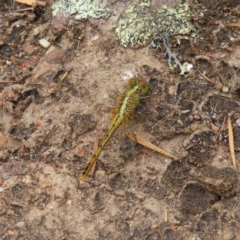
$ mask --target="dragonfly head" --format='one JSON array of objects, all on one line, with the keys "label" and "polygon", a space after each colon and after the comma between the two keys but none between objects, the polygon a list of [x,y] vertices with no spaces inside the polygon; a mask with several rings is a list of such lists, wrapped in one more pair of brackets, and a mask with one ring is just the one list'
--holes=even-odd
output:
[{"label": "dragonfly head", "polygon": [[148,85],[146,81],[140,78],[132,78],[129,80],[128,87],[130,89],[131,89],[135,87],[138,87],[138,91],[140,95],[146,95],[148,91]]}]

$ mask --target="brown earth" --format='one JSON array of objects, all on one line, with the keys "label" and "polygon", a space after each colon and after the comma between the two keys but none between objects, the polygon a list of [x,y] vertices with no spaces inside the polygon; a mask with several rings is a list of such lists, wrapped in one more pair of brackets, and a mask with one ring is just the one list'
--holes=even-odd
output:
[{"label": "brown earth", "polygon": [[[45,6],[36,6],[34,10],[16,11],[28,7],[8,0],[0,2],[0,164],[0,239],[122,239],[135,240],[139,239],[194,240],[231,240],[239,239],[240,219],[239,171],[234,170],[229,149],[227,120],[229,115],[232,122],[237,162],[239,161],[240,137],[240,70],[240,6],[238,1],[194,1],[189,1],[194,13],[193,21],[198,34],[194,37],[175,36],[171,38],[174,52],[178,52],[180,61],[193,63],[193,69],[186,75],[180,77],[178,68],[171,70],[163,56],[164,49],[152,49],[147,46],[135,49],[121,47],[111,29],[115,19],[99,20],[74,21],[72,17],[67,18],[61,17],[52,18],[50,3]],[[83,182],[79,183],[78,179],[91,157],[94,144],[103,138],[111,123],[110,111],[115,102],[116,96],[122,93],[129,78],[139,75],[149,83],[148,97],[143,99],[129,123],[120,127],[108,143],[98,159],[94,173]],[[173,160],[140,145],[126,137],[126,131],[137,135],[177,156],[178,160]],[[46,39],[52,44],[47,50],[38,44],[38,39]],[[208,77],[214,84],[203,78],[200,73]],[[226,25],[234,22],[234,26]]]}]

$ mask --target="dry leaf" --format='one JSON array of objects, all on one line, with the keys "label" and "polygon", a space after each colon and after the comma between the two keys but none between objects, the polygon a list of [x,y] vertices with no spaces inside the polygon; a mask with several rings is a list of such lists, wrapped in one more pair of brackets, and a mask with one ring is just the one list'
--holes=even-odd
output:
[{"label": "dry leaf", "polygon": [[5,139],[5,137],[0,131],[0,146],[3,147],[7,147],[8,145],[8,141],[6,137]]}]

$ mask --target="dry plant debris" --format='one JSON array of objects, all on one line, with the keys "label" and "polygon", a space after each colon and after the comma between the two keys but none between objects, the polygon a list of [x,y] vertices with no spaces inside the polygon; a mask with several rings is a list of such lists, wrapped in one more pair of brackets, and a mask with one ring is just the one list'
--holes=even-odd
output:
[{"label": "dry plant debris", "polygon": [[159,153],[160,153],[175,160],[178,158],[173,155],[158,147],[154,145],[149,142],[138,136],[130,135],[132,134],[127,134],[127,138],[128,136],[131,140],[135,141],[140,144],[148,148],[158,152]]},{"label": "dry plant debris", "polygon": [[235,170],[238,171],[236,159],[235,155],[234,140],[232,125],[231,120],[229,115],[228,117],[228,128],[229,142],[229,146],[232,160],[233,164]]}]

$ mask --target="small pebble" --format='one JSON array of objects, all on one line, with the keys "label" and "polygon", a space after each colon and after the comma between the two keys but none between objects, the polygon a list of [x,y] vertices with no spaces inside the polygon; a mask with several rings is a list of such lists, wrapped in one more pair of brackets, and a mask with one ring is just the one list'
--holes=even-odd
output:
[{"label": "small pebble", "polygon": [[36,36],[40,33],[40,32],[39,28],[34,28],[33,31],[33,35]]},{"label": "small pebble", "polygon": [[97,36],[96,34],[92,39],[92,41],[97,41],[99,38],[98,34]]},{"label": "small pebble", "polygon": [[40,39],[38,42],[42,47],[47,48],[50,46],[50,42],[49,42],[45,39]]},{"label": "small pebble", "polygon": [[237,126],[240,127],[240,119],[237,119],[236,122]]},{"label": "small pebble", "polygon": [[211,128],[216,134],[218,132],[220,128],[213,124],[211,124]]},{"label": "small pebble", "polygon": [[182,112],[180,113],[185,114],[191,111],[187,109],[185,110],[180,111]]},{"label": "small pebble", "polygon": [[15,224],[16,227],[21,228],[24,226],[25,222],[19,222]]},{"label": "small pebble", "polygon": [[194,123],[190,125],[190,128],[192,132],[196,131],[198,128],[198,124],[194,124]]},{"label": "small pebble", "polygon": [[224,93],[228,93],[229,91],[229,87],[227,86],[223,86],[222,89],[223,94]]},{"label": "small pebble", "polygon": [[22,181],[24,184],[28,184],[32,183],[32,180],[30,175],[27,175],[22,178]]}]

